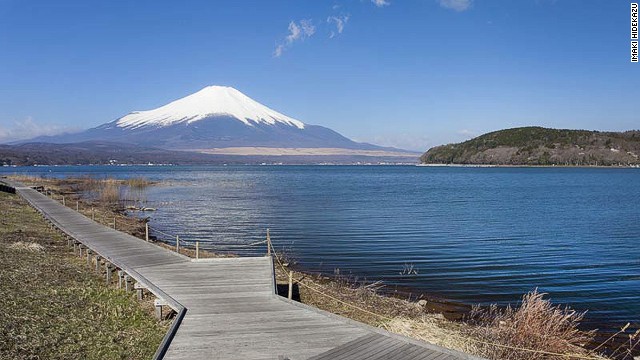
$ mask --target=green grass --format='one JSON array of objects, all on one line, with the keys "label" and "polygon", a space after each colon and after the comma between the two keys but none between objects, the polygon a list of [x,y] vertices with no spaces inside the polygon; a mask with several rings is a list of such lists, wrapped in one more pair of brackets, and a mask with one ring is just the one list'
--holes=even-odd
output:
[{"label": "green grass", "polygon": [[[0,359],[151,359],[166,331],[166,327],[154,319],[148,306],[137,302],[134,295],[105,285],[103,279],[91,271],[86,262],[72,255],[66,248],[66,242],[60,235],[50,230],[43,220],[19,196],[0,193],[0,307],[3,311],[0,317]],[[43,248],[28,249],[14,245],[19,242],[40,244]]]}]

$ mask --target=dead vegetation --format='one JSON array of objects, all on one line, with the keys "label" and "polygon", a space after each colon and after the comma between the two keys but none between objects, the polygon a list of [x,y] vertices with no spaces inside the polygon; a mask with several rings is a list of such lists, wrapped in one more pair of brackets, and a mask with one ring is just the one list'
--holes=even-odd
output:
[{"label": "dead vegetation", "polygon": [[502,308],[495,306],[484,308],[475,307],[469,315],[468,322],[471,326],[467,331],[475,340],[479,355],[492,359],[520,359],[524,360],[545,359],[561,359],[568,355],[587,358],[598,356],[585,348],[594,339],[595,331],[581,331],[579,326],[585,314],[558,305],[554,305],[540,293],[536,289],[523,296],[521,303],[517,308],[509,306]]},{"label": "dead vegetation", "polygon": [[33,242],[28,242],[18,241],[8,245],[11,249],[15,250],[19,250],[33,252],[43,252],[45,248],[41,245]]}]

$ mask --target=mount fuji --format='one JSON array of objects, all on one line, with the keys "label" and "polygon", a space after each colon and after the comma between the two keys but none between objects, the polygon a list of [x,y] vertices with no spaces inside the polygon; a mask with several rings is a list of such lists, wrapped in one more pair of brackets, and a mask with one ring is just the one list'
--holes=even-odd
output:
[{"label": "mount fuji", "polygon": [[276,111],[250,98],[232,87],[216,86],[208,86],[197,92],[152,110],[142,111],[134,111],[116,120],[79,133],[42,137],[30,140],[29,142],[60,143],[74,143],[92,141],[100,141],[126,144],[172,150],[179,150],[213,154],[252,155],[336,155],[411,156],[415,154],[403,150],[382,147],[366,143],[355,142],[328,128],[307,124]]}]

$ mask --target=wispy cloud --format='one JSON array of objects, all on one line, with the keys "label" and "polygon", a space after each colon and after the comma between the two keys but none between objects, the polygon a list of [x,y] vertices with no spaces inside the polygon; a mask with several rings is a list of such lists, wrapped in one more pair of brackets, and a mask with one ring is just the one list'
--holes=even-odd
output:
[{"label": "wispy cloud", "polygon": [[55,135],[68,132],[74,132],[81,129],[54,125],[43,125],[35,122],[32,117],[28,117],[20,121],[16,121],[9,127],[0,126],[0,143],[5,143],[14,141],[30,139],[40,136],[46,136]]},{"label": "wispy cloud", "polygon": [[441,7],[449,9],[460,12],[464,11],[470,8],[473,2],[473,0],[438,0],[439,3]]},{"label": "wispy cloud", "polygon": [[382,7],[390,5],[390,2],[387,0],[371,0],[372,3],[377,7]]},{"label": "wispy cloud", "polygon": [[290,21],[288,28],[289,34],[285,37],[284,42],[277,45],[272,56],[276,57],[280,57],[286,49],[290,47],[297,41],[302,41],[305,39],[310,37],[315,34],[315,27],[311,19],[304,19],[296,23],[295,21]]},{"label": "wispy cloud", "polygon": [[349,19],[349,15],[344,15],[340,16],[331,16],[327,18],[327,22],[330,24],[334,24],[335,25],[335,29],[331,31],[330,36],[330,38],[332,38],[339,34],[341,34],[344,30],[344,28]]}]

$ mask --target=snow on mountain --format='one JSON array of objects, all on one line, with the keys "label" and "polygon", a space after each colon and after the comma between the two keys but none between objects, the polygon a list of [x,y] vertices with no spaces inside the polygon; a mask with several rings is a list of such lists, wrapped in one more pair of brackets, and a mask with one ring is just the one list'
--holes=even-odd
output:
[{"label": "snow on mountain", "polygon": [[146,111],[135,111],[117,120],[115,125],[120,128],[133,129],[148,126],[168,126],[180,123],[190,124],[206,118],[217,117],[229,117],[234,118],[249,126],[253,126],[257,124],[266,124],[270,125],[283,124],[301,129],[305,129],[305,124],[297,120],[280,113],[265,106],[250,98],[232,87],[218,86],[208,86],[197,92],[155,109]]}]

